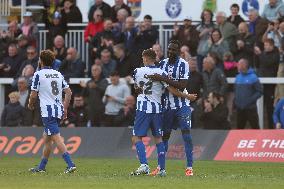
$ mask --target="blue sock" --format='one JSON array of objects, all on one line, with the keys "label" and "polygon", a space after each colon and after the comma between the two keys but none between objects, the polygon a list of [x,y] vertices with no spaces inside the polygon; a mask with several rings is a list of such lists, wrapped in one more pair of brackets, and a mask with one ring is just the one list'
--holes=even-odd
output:
[{"label": "blue sock", "polygon": [[72,167],[76,165],[72,162],[72,161],[69,153],[67,152],[65,152],[65,154],[64,152],[62,156],[64,160],[68,166],[68,167]]},{"label": "blue sock", "polygon": [[168,150],[168,140],[163,140],[164,146],[165,148],[165,152],[169,151]]},{"label": "blue sock", "polygon": [[44,170],[48,161],[48,159],[46,158],[42,158],[40,163],[38,167],[39,169]]},{"label": "blue sock", "polygon": [[182,134],[184,142],[185,152],[187,160],[187,167],[192,167],[193,163],[193,147],[192,138],[190,134]]},{"label": "blue sock", "polygon": [[142,141],[139,141],[135,144],[138,157],[141,164],[148,164],[146,157],[146,153],[145,146]]},{"label": "blue sock", "polygon": [[165,168],[165,156],[166,152],[165,151],[165,147],[163,142],[159,142],[161,143],[156,144],[158,157],[158,165],[159,165],[161,170],[164,170]]}]

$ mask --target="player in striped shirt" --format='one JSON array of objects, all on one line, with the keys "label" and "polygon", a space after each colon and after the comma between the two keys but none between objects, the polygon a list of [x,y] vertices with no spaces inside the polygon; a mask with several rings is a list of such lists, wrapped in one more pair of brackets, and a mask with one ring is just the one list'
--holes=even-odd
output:
[{"label": "player in striped shirt", "polygon": [[165,89],[177,96],[185,98],[192,98],[192,96],[181,92],[170,86],[164,82],[154,81],[148,78],[148,76],[156,73],[162,75],[166,77],[166,72],[163,71],[155,65],[156,54],[154,50],[148,49],[143,51],[142,55],[144,67],[138,68],[134,71],[134,75],[135,89],[139,89],[140,93],[137,98],[136,114],[133,131],[133,135],[132,140],[136,147],[138,157],[141,164],[139,168],[135,171],[130,174],[134,175],[149,174],[149,170],[150,171],[146,157],[145,147],[142,141],[142,137],[146,136],[149,129],[151,129],[153,137],[154,136],[157,149],[158,157],[158,165],[160,165],[160,168],[156,175],[164,176],[166,175],[165,166],[165,149],[164,144],[162,140],[162,133],[161,129],[162,123],[162,113],[163,109],[162,104],[162,95]]},{"label": "player in striped shirt", "polygon": [[[33,77],[28,107],[32,110],[34,109],[34,105],[38,95],[40,100],[41,115],[44,126],[44,131],[43,135],[44,145],[42,158],[40,163],[37,167],[29,169],[29,171],[34,172],[45,172],[45,168],[52,148],[52,141],[56,144],[59,150],[63,154],[62,156],[66,163],[67,163],[67,167],[64,173],[70,173],[75,171],[77,166],[73,163],[65,145],[61,138],[59,131],[59,125],[61,118],[67,119],[67,111],[70,101],[72,93],[68,85],[65,81],[61,73],[57,71],[52,69],[52,65],[55,59],[53,52],[49,50],[45,50],[40,52],[40,60],[41,70],[35,72]],[[62,105],[62,94],[63,90],[65,94],[64,102]]]},{"label": "player in striped shirt", "polygon": [[[165,94],[165,98],[167,110],[164,112],[163,133],[163,141],[167,152],[168,148],[168,142],[172,129],[180,128],[184,142],[185,153],[187,160],[187,167],[185,171],[185,176],[193,176],[193,170],[192,168],[193,164],[193,147],[191,133],[190,134],[191,126],[191,117],[190,102],[188,99],[179,97],[173,94],[166,90]],[[168,57],[160,62],[159,65],[160,68],[167,73],[167,76],[162,75],[157,73],[149,76],[152,80],[157,81],[165,82],[171,86],[183,91],[186,87],[188,80],[190,71],[188,63],[183,59],[179,57],[180,49],[180,45],[178,41],[172,39],[168,46]],[[159,167],[150,174],[154,175],[157,174],[160,168]]]}]

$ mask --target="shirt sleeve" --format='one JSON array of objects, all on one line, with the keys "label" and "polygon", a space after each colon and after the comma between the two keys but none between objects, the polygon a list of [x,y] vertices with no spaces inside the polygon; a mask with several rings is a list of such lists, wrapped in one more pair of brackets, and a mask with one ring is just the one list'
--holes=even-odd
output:
[{"label": "shirt sleeve", "polygon": [[36,91],[38,92],[40,83],[39,80],[39,75],[37,71],[33,76],[31,90]]},{"label": "shirt sleeve", "polygon": [[188,80],[189,78],[189,72],[190,74],[189,66],[186,62],[182,62],[180,65],[180,71],[179,69],[180,75],[180,80]]},{"label": "shirt sleeve", "polygon": [[[168,85],[167,83],[162,81],[161,84],[164,85],[162,86],[166,88],[169,87],[169,83]],[[161,75],[167,77],[168,77],[166,72],[164,70]]]},{"label": "shirt sleeve", "polygon": [[70,87],[69,86],[67,82],[65,80],[63,76],[62,77],[62,89],[66,89]]}]

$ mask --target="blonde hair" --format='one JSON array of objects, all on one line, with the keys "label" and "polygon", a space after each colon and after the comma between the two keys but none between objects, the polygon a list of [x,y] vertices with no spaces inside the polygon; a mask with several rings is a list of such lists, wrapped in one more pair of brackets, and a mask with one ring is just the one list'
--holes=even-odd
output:
[{"label": "blonde hair", "polygon": [[8,97],[10,98],[14,98],[13,97],[19,100],[20,99],[20,95],[19,92],[13,92],[9,93]]}]

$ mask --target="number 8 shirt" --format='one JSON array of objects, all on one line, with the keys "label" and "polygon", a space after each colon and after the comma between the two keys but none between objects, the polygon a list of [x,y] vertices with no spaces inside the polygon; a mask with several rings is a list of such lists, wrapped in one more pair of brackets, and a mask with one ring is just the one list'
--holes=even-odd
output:
[{"label": "number 8 shirt", "polygon": [[52,117],[61,119],[63,115],[62,92],[64,89],[69,88],[69,87],[61,73],[55,70],[48,68],[44,68],[34,73],[33,79],[32,82],[31,90],[38,92],[38,95],[40,100],[41,116],[43,117],[47,117],[51,118]]},{"label": "number 8 shirt", "polygon": [[166,72],[155,66],[146,66],[139,68],[135,69],[134,74],[134,79],[135,85],[143,89],[143,93],[138,95],[137,99],[136,110],[141,111],[147,113],[161,113],[163,109],[162,104],[162,96],[165,90],[168,86],[166,83],[157,81],[151,81],[151,80],[147,78],[147,75],[159,74],[165,76],[167,76]]}]

